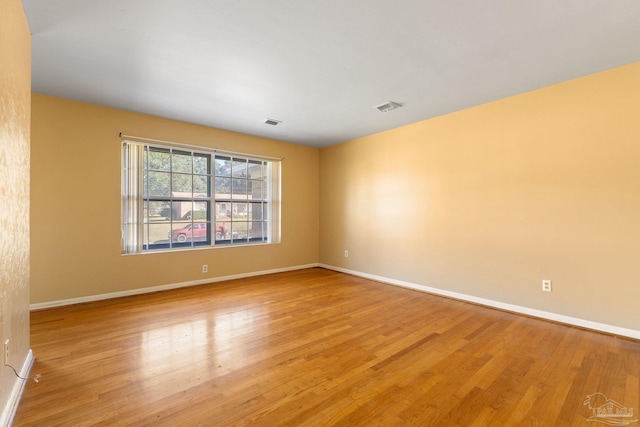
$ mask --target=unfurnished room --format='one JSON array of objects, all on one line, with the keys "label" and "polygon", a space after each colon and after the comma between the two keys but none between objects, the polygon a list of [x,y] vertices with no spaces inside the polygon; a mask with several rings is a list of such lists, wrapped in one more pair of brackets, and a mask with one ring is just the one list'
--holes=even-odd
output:
[{"label": "unfurnished room", "polygon": [[638,426],[640,405],[640,1],[444,1],[150,1],[0,0],[0,323],[3,365],[0,374],[0,426]]}]

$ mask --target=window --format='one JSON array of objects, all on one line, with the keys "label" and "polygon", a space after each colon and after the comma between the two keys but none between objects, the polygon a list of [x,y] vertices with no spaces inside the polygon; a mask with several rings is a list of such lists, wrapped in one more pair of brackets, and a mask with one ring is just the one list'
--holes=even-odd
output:
[{"label": "window", "polygon": [[123,140],[122,225],[123,240],[122,253],[132,254],[158,250],[165,250],[261,243],[275,243],[279,241],[279,181],[280,161],[203,149],[193,150],[184,146],[157,145]]}]

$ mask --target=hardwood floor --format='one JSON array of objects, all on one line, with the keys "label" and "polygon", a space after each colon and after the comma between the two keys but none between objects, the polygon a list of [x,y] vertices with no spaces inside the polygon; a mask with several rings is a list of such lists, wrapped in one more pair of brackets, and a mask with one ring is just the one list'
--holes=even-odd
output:
[{"label": "hardwood floor", "polygon": [[588,331],[469,304],[317,268],[34,312],[31,316],[31,344],[36,360],[31,374],[42,374],[38,383],[29,380],[13,424],[19,426],[151,425],[156,426],[408,426],[569,426],[602,425],[586,421],[594,412],[582,403],[596,391],[637,413],[640,409],[640,342]]}]

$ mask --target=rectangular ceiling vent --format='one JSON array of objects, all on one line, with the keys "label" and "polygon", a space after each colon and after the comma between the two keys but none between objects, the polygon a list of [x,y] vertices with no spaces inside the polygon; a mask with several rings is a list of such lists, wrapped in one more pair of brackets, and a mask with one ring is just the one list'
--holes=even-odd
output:
[{"label": "rectangular ceiling vent", "polygon": [[272,119],[267,118],[264,122],[266,124],[272,126],[276,126],[282,122],[283,121]]},{"label": "rectangular ceiling vent", "polygon": [[375,107],[376,108],[380,111],[383,112],[387,112],[397,108],[400,108],[402,105],[395,102],[390,101],[388,102]]}]

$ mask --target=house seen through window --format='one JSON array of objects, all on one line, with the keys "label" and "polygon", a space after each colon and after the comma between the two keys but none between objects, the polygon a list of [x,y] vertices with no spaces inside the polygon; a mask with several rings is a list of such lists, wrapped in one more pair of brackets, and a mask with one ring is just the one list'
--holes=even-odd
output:
[{"label": "house seen through window", "polygon": [[184,249],[213,246],[279,242],[279,161],[215,152],[187,150],[183,147],[163,146],[123,141],[123,253],[138,253],[156,250]]}]

